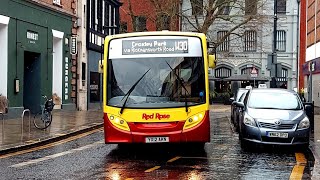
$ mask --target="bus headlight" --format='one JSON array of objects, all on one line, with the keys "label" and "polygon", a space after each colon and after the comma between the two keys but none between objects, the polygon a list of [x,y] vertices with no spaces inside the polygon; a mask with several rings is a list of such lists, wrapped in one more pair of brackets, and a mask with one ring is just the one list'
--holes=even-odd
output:
[{"label": "bus headlight", "polygon": [[183,130],[184,128],[184,130],[189,129],[196,126],[197,125],[203,120],[205,114],[206,113],[203,112],[199,113],[188,118],[185,123],[184,126]]},{"label": "bus headlight", "polygon": [[109,114],[108,113],[108,118],[111,123],[116,127],[122,130],[129,131],[130,131],[130,129],[127,123],[124,119],[120,118],[120,117]]}]

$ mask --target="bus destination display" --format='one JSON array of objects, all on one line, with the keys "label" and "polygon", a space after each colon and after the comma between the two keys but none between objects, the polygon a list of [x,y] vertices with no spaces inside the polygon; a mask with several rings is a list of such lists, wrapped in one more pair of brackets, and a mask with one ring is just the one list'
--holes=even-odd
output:
[{"label": "bus destination display", "polygon": [[188,53],[188,39],[147,39],[143,40],[139,39],[141,40],[123,40],[122,43],[122,54],[125,55],[150,54],[175,54]]}]

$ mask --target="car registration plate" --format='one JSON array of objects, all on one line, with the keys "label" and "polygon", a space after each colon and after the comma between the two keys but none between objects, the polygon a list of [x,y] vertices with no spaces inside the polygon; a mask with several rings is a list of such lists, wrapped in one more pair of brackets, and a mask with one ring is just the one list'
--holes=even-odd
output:
[{"label": "car registration plate", "polygon": [[267,136],[270,137],[287,138],[288,138],[288,133],[282,132],[267,132]]},{"label": "car registration plate", "polygon": [[169,137],[147,137],[145,138],[146,142],[147,143],[156,143],[169,142]]}]

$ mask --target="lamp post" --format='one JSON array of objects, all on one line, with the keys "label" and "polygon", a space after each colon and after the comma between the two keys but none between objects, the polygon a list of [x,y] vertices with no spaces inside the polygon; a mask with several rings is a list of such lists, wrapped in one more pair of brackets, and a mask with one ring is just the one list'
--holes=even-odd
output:
[{"label": "lamp post", "polygon": [[299,58],[300,38],[299,33],[300,35],[300,27],[299,29],[300,21],[300,0],[297,0],[298,7],[297,16],[297,32],[296,36],[297,40],[297,45],[296,49],[297,47],[296,56],[296,87],[299,93],[300,86],[299,88],[299,71],[300,73],[299,66]]},{"label": "lamp post", "polygon": [[277,61],[276,63],[277,59],[276,49],[277,33],[277,18],[278,20],[277,15],[277,0],[275,0],[274,3],[274,19],[273,36],[273,40],[272,57],[272,63],[274,67],[275,65],[274,72],[275,70],[274,77],[270,77],[272,78],[270,86],[272,88],[276,88],[277,86],[276,82],[277,72]]}]

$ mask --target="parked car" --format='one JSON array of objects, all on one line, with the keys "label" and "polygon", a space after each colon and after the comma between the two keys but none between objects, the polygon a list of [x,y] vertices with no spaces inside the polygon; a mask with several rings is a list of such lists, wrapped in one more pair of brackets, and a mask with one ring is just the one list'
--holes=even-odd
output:
[{"label": "parked car", "polygon": [[236,104],[241,110],[239,116],[239,137],[242,148],[249,148],[248,143],[250,142],[264,144],[289,145],[299,145],[307,148],[309,145],[310,121],[305,112],[311,110],[310,105],[304,105],[296,92],[284,89],[251,89],[246,95],[243,102],[236,102]]},{"label": "parked car", "polygon": [[239,102],[241,95],[242,95],[249,90],[244,88],[239,88],[236,93],[234,97],[230,98],[231,103],[232,101],[231,106],[231,122],[235,125],[236,118],[238,113],[237,112],[239,108],[237,108],[236,103],[237,102]]},{"label": "parked car", "polygon": [[[236,106],[235,105],[234,114],[234,119],[233,117],[234,122],[233,122],[236,132],[239,132],[239,117],[240,113],[242,110],[240,107]],[[240,97],[238,102],[244,102],[244,100],[246,96],[247,91],[243,93],[242,94]]]}]

